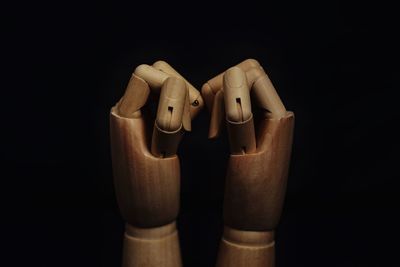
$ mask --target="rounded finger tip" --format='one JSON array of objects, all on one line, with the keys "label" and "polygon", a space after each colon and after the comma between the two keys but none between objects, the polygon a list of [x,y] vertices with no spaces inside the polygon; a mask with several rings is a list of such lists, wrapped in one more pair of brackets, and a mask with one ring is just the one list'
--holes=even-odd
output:
[{"label": "rounded finger tip", "polygon": [[245,86],[247,84],[245,72],[243,71],[238,67],[231,67],[226,72],[225,71],[223,83],[224,81],[224,87],[228,87],[237,88]]},{"label": "rounded finger tip", "polygon": [[165,61],[163,60],[159,60],[155,62],[154,62],[152,66],[155,68],[159,69],[160,68],[161,68],[166,65],[170,65]]}]

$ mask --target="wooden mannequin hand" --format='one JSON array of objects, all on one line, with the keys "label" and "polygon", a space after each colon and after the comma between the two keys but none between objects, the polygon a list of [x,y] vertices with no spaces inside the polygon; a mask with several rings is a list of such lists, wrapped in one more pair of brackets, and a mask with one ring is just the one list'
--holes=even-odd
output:
[{"label": "wooden mannequin hand", "polygon": [[[179,161],[176,152],[183,130],[191,130],[190,121],[202,107],[202,100],[198,91],[185,80],[170,66],[165,62],[159,61],[155,63],[158,68],[162,67],[163,71],[148,65],[140,65],[134,72],[123,97],[112,110],[111,117],[111,135],[116,193],[123,216],[131,224],[137,226],[150,227],[163,225],[174,220],[178,212],[179,182]],[[156,119],[153,123],[145,120],[152,118],[142,116],[141,108],[147,103],[150,94],[159,95],[159,101]],[[147,125],[154,125],[153,134],[151,145]],[[169,74],[164,72],[169,70]]]},{"label": "wooden mannequin hand", "polygon": [[[254,59],[247,59],[235,66],[244,72],[246,77],[244,78],[246,82],[243,86],[247,87],[251,92],[252,101],[254,101],[256,105],[266,112],[269,117],[279,118],[285,116],[286,110],[269,78],[260,64]],[[211,112],[211,119],[209,131],[209,138],[216,138],[219,134],[225,118],[225,113],[223,91],[223,84],[225,71],[206,82],[202,87],[202,95],[208,108]]]},{"label": "wooden mannequin hand", "polygon": [[[124,219],[127,223],[124,242],[123,267],[145,266],[152,267],[177,267],[181,266],[179,246],[175,221],[179,211],[180,167],[176,151],[184,130],[190,131],[191,125],[191,119],[202,109],[203,102],[198,91],[185,80],[165,62],[156,62],[155,65],[164,67],[162,71],[147,65],[140,65],[135,71],[122,98],[111,111],[110,118],[112,156],[113,163],[114,180],[118,204]],[[156,119],[151,121],[152,116],[145,116],[141,109],[146,107],[150,93],[159,97]],[[150,138],[151,130],[149,126],[153,126],[152,137]]]},{"label": "wooden mannequin hand", "polygon": [[[209,137],[217,137],[225,120],[230,143],[231,154],[228,164],[224,200],[224,221],[225,227],[220,249],[217,266],[233,266],[238,267],[251,266],[258,267],[265,266],[270,267],[274,266],[274,230],[278,223],[285,193],[292,140],[294,117],[293,112],[287,112],[270,81],[260,65],[254,60],[247,60],[243,62],[210,80],[203,86],[202,93],[207,105],[212,111]],[[261,108],[262,112],[256,122],[253,116],[252,103]]]}]

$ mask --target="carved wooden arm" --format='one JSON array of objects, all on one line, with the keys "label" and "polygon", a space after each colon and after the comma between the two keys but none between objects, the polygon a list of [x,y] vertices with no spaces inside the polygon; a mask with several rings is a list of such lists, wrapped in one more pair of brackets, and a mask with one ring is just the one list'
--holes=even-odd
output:
[{"label": "carved wooden arm", "polygon": [[[247,60],[243,62],[210,80],[203,86],[202,91],[207,106],[211,108],[212,116],[209,137],[215,137],[220,133],[221,122],[225,121],[228,132],[231,154],[227,169],[224,202],[224,230],[217,263],[217,267],[248,267],[275,267],[274,236],[274,230],[277,226],[281,212],[285,193],[293,134],[294,116],[293,112],[287,112],[269,79],[256,60]],[[252,108],[252,101],[264,110],[264,114],[255,131]]]},{"label": "carved wooden arm", "polygon": [[[127,224],[124,238],[123,267],[178,267],[182,265],[179,248],[178,235],[175,221],[179,211],[180,171],[179,161],[176,151],[184,130],[191,130],[191,121],[203,106],[203,102],[199,92],[179,75],[171,66],[164,62],[156,62],[156,66],[162,65],[162,71],[147,65],[139,65],[133,74],[124,95],[111,111],[110,118],[112,156],[113,163],[114,179],[118,203],[123,217]],[[160,95],[151,141],[146,126],[149,122],[142,116],[141,109],[146,103],[151,92]]]}]

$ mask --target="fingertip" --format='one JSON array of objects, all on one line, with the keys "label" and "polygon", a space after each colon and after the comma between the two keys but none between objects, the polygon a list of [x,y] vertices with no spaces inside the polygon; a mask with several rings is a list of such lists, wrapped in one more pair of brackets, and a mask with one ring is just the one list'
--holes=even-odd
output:
[{"label": "fingertip", "polygon": [[251,58],[247,59],[242,62],[244,63],[251,67],[261,67],[260,63],[255,59]]},{"label": "fingertip", "polygon": [[137,76],[141,77],[148,72],[151,68],[152,67],[146,64],[142,64],[138,66],[135,69],[133,74],[137,75]]},{"label": "fingertip", "polygon": [[154,61],[153,66],[154,68],[161,69],[165,66],[167,65],[168,67],[169,65],[166,61],[160,60],[159,60],[155,62]]}]

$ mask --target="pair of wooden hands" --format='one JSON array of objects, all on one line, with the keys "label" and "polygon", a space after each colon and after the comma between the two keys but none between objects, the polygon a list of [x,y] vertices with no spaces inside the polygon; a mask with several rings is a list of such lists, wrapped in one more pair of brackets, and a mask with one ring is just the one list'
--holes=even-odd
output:
[{"label": "pair of wooden hands", "polygon": [[[274,232],[280,217],[285,192],[291,148],[294,120],[293,112],[287,112],[271,82],[259,63],[253,59],[248,59],[220,74],[203,85],[201,94],[171,66],[162,60],[151,65],[139,65],[132,76],[124,95],[110,112],[112,154],[115,186],[119,206],[123,217],[127,222],[124,240],[123,267],[145,266],[170,267],[182,266],[178,238],[175,221],[179,211],[180,167],[176,151],[184,131],[191,131],[191,121],[200,111],[205,103],[211,111],[209,138],[217,137],[225,121],[228,132],[231,154],[228,165],[224,201],[224,232],[221,242],[217,266],[274,266]],[[159,96],[157,112],[154,122],[148,112],[149,97]],[[261,109],[261,117],[255,120],[253,114],[252,103]]]}]

